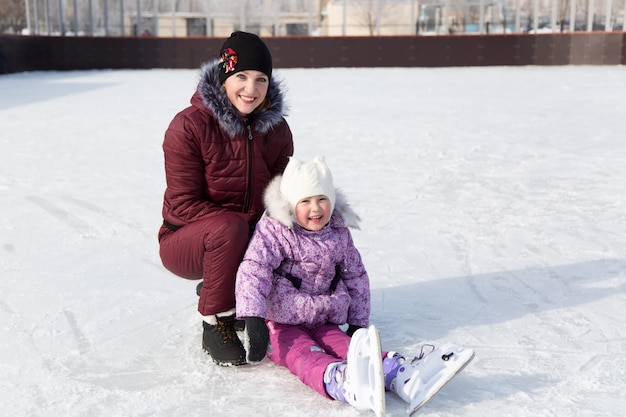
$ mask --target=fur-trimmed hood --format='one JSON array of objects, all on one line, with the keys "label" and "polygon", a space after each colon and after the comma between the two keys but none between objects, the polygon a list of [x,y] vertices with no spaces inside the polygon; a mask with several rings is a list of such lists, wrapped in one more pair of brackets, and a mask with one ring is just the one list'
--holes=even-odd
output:
[{"label": "fur-trimmed hood", "polygon": [[[295,214],[288,201],[280,190],[280,185],[282,178],[282,174],[272,179],[265,191],[264,196],[264,202],[266,210],[266,214],[282,223],[289,228],[293,227],[295,220]],[[338,214],[345,226],[354,229],[359,229],[360,218],[354,211],[348,202],[346,197],[341,190],[335,188],[336,196],[335,208],[331,216],[331,222],[335,221],[334,219]]]},{"label": "fur-trimmed hood", "polygon": [[[239,115],[228,98],[225,90],[219,81],[219,60],[216,59],[203,65],[201,69],[200,80],[197,89],[197,93],[203,105],[212,112],[224,132],[231,138],[244,132],[246,128],[245,122]],[[267,133],[276,125],[282,122],[283,118],[287,116],[287,107],[284,101],[282,83],[272,75],[268,89],[267,98],[271,103],[269,108],[261,112],[251,114],[249,118],[256,130],[263,134]]]}]

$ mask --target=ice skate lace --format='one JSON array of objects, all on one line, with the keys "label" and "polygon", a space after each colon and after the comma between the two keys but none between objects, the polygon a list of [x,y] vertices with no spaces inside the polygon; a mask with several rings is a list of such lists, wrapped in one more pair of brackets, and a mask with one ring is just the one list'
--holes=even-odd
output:
[{"label": "ice skate lace", "polygon": [[431,344],[425,344],[421,347],[419,355],[414,358],[414,361],[423,359],[426,356],[431,353],[435,350],[435,346]]}]

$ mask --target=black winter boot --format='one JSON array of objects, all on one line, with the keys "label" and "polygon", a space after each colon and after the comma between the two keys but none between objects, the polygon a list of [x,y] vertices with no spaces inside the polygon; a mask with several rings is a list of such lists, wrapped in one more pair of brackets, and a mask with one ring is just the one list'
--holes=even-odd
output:
[{"label": "black winter boot", "polygon": [[212,358],[215,363],[221,366],[236,366],[246,364],[246,352],[241,342],[236,333],[234,325],[235,321],[234,315],[225,317],[216,317],[216,324],[212,325],[203,320],[203,340],[202,344],[203,348]]}]

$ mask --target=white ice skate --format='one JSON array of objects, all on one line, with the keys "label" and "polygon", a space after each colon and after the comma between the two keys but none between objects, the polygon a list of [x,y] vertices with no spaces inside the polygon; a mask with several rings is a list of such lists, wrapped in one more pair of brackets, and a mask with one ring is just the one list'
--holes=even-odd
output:
[{"label": "white ice skate", "polygon": [[409,404],[406,415],[412,415],[423,406],[453,378],[474,358],[474,350],[452,343],[447,343],[420,359],[407,359],[398,372],[392,388],[401,398]]},{"label": "white ice skate", "polygon": [[382,364],[381,347],[378,330],[372,324],[368,329],[363,328],[358,330],[353,334],[348,353],[344,385],[347,393],[346,401],[359,410],[373,410],[377,417],[385,417],[385,388]]}]

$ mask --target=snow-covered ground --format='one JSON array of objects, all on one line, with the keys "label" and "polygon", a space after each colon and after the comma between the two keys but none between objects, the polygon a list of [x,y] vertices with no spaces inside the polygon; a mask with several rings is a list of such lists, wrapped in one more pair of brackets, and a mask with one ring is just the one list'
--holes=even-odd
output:
[{"label": "snow-covered ground", "polygon": [[[325,155],[337,181],[363,219],[362,230],[353,233],[372,279],[373,322],[379,326],[384,348],[414,354],[421,342],[457,341],[476,349],[476,359],[420,412],[425,416],[626,416],[626,73],[626,67],[592,67],[548,67],[412,69],[300,69],[276,70],[287,85],[297,156]],[[174,114],[186,106],[197,82],[197,70],[140,70],[60,72],[11,74],[0,79],[0,416],[351,416],[369,415],[321,397],[284,370],[268,362],[234,369],[216,367],[200,348],[201,326],[196,307],[195,282],[179,279],[161,267],[156,239],[164,187],[161,146],[163,132]],[[388,416],[404,416],[403,403],[388,393]]]}]

